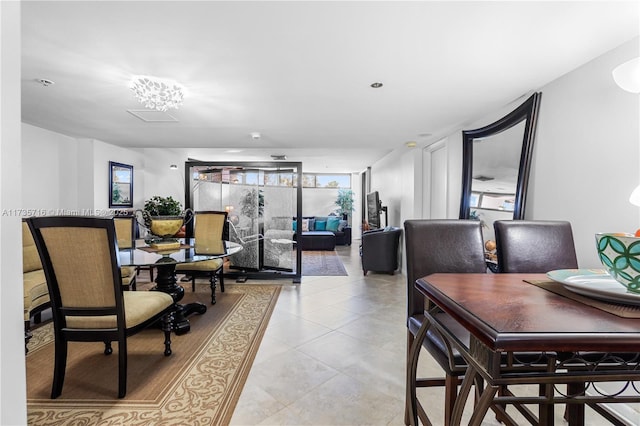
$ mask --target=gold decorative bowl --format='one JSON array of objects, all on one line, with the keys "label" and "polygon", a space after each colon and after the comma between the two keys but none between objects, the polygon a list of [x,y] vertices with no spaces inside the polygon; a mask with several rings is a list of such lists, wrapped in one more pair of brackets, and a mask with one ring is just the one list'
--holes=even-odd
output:
[{"label": "gold decorative bowl", "polygon": [[150,218],[149,229],[152,234],[164,238],[170,238],[174,236],[180,229],[184,223],[184,218],[179,216],[153,216]]}]

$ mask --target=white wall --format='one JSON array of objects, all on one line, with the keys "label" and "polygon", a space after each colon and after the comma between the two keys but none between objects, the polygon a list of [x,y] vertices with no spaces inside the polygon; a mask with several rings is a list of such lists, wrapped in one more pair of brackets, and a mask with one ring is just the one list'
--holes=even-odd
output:
[{"label": "white wall", "polygon": [[534,149],[527,218],[542,219],[567,219],[572,223],[580,267],[601,267],[596,255],[594,234],[601,231],[616,232],[633,232],[640,226],[639,209],[628,202],[629,195],[640,182],[640,119],[639,96],[624,91],[616,86],[610,72],[618,65],[638,55],[640,48],[637,38],[543,87],[537,137]]},{"label": "white wall", "polygon": [[[640,42],[636,38],[546,85],[532,90],[543,92],[533,156],[525,216],[529,219],[569,220],[572,224],[578,259],[580,267],[600,267],[594,246],[594,234],[600,231],[633,232],[640,227],[640,209],[627,201],[630,193],[640,182],[640,97],[623,91],[616,86],[611,76],[612,68],[640,54]],[[424,171],[419,150],[397,150],[372,165],[372,190],[379,190],[381,198],[390,211],[390,225],[401,226],[403,220],[413,217],[421,209],[404,195],[399,198],[412,174],[416,179]],[[458,218],[461,188],[462,146],[461,130],[476,128],[493,122],[520,104],[528,96],[524,94],[522,99],[490,113],[484,118],[467,123],[444,134],[437,134],[432,137],[432,143],[447,136],[448,168],[447,177],[449,199],[447,217]],[[422,187],[417,185],[413,196],[417,199]]]},{"label": "white wall", "polygon": [[34,209],[38,211],[54,209],[79,209],[78,196],[77,139],[23,123],[22,132],[22,207],[26,209]]},{"label": "white wall", "polygon": [[0,216],[0,256],[2,263],[0,270],[0,332],[0,425],[17,425],[26,424],[26,382],[24,346],[23,301],[22,272],[22,253],[18,246],[21,236],[20,216],[15,212],[22,207],[21,182],[21,163],[20,88],[21,84],[20,67],[20,2],[0,2],[0,93],[0,208],[2,212]]}]

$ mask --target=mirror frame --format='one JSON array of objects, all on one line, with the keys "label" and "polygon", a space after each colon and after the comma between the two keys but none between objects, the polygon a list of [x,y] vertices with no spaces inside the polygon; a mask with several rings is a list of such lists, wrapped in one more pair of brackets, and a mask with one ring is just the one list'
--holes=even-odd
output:
[{"label": "mirror frame", "polygon": [[472,190],[473,162],[473,139],[486,138],[498,134],[524,121],[525,125],[516,187],[513,219],[519,220],[524,219],[524,215],[531,159],[541,96],[541,92],[534,92],[524,103],[508,114],[495,122],[481,128],[462,131],[463,141],[463,167],[462,192],[459,219],[470,219],[470,198]]}]

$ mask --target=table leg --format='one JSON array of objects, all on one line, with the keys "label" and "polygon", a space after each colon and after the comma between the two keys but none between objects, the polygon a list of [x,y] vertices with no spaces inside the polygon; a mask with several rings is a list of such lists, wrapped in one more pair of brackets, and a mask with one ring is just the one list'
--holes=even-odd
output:
[{"label": "table leg", "polygon": [[[567,404],[566,414],[568,418],[565,418],[570,426],[583,426],[585,419],[585,408],[584,404]],[[568,383],[567,386],[567,393],[569,396],[574,395],[583,395],[585,392],[585,383]]]},{"label": "table leg", "polygon": [[190,323],[186,317],[193,313],[204,314],[207,309],[206,305],[196,302],[184,305],[178,303],[184,296],[184,288],[177,284],[174,262],[165,264],[157,264],[157,270],[156,285],[152,290],[164,292],[172,296],[175,306],[173,325],[173,329],[177,335],[181,335],[190,331]]}]

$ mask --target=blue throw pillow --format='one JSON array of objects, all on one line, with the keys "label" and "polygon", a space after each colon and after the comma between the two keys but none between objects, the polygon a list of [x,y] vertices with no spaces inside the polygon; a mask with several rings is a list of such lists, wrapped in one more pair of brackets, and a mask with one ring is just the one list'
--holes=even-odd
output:
[{"label": "blue throw pillow", "polygon": [[329,231],[338,231],[338,228],[340,223],[340,219],[338,218],[328,218],[326,226],[326,230]]},{"label": "blue throw pillow", "polygon": [[318,231],[325,231],[326,229],[327,223],[326,221],[322,221],[316,220],[315,223],[315,230]]},{"label": "blue throw pillow", "polygon": [[293,221],[292,223],[293,227],[293,231],[296,231],[297,229],[297,221]]}]

